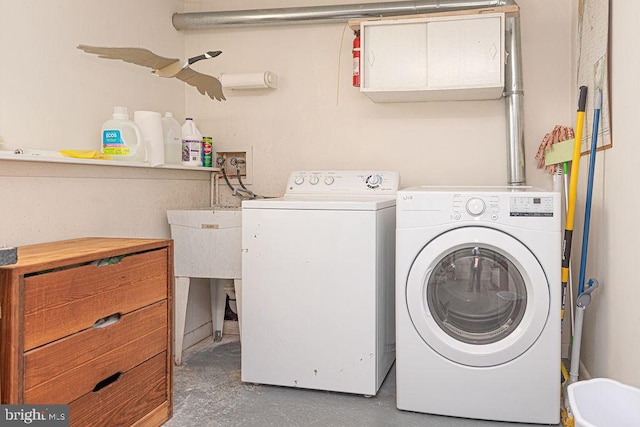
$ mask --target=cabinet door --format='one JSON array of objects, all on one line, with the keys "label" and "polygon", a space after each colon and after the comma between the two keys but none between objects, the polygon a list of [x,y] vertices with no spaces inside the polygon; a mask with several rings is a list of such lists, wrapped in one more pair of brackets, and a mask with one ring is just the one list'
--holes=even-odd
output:
[{"label": "cabinet door", "polygon": [[502,41],[502,33],[501,17],[496,16],[428,22],[427,27],[427,56],[428,60],[427,75],[428,88],[436,89],[447,88],[480,87],[491,85],[503,85],[502,78],[504,66],[501,60]]},{"label": "cabinet door", "polygon": [[362,40],[364,53],[363,58],[363,81],[363,88],[408,90],[413,89],[424,89],[427,85],[427,26],[425,22],[379,25],[365,26]]}]

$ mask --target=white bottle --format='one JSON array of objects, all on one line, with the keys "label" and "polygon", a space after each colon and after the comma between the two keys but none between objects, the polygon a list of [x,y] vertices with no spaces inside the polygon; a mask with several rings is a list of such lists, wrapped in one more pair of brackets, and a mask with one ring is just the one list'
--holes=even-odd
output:
[{"label": "white bottle", "polygon": [[194,167],[202,166],[201,154],[202,146],[202,137],[191,117],[187,117],[185,122],[182,126],[182,165]]},{"label": "white bottle", "polygon": [[179,122],[176,120],[171,112],[166,112],[162,119],[162,123],[164,142],[165,163],[168,164],[179,165],[182,161],[182,131]]},{"label": "white bottle", "polygon": [[144,162],[146,158],[146,151],[139,127],[129,119],[128,112],[126,107],[114,106],[113,118],[108,120],[103,124],[101,138],[102,136],[101,152],[115,160],[126,160]]}]

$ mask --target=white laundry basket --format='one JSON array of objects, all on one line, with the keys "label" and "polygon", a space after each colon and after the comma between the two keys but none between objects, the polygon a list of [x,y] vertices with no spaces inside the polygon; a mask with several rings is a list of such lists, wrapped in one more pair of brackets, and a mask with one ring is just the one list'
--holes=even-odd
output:
[{"label": "white laundry basket", "polygon": [[589,380],[572,383],[568,387],[568,396],[571,410],[575,420],[575,427],[636,427],[640,425],[640,389],[635,388],[610,379],[602,378],[596,378]]}]

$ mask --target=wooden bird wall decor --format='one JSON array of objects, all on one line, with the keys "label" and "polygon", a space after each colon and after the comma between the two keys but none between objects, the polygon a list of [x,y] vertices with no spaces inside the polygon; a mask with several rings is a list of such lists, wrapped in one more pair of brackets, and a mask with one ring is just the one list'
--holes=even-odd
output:
[{"label": "wooden bird wall decor", "polygon": [[190,66],[196,62],[201,60],[213,58],[221,54],[221,51],[210,51],[181,63],[179,59],[162,57],[144,48],[114,47],[98,47],[83,45],[78,45],[77,48],[85,52],[98,55],[100,58],[120,60],[126,62],[151,68],[152,74],[156,76],[170,78],[174,77],[194,87],[203,95],[208,95],[211,99],[215,99],[219,101],[226,100],[223,93],[221,83],[217,78],[194,71]]}]

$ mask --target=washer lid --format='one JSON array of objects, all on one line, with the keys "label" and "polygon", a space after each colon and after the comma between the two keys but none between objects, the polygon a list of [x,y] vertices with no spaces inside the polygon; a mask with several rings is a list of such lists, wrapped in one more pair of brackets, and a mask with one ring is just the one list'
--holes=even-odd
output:
[{"label": "washer lid", "polygon": [[373,211],[396,206],[396,197],[387,195],[383,196],[358,196],[352,195],[348,196],[332,195],[288,195],[282,198],[264,199],[246,200],[242,202],[242,209],[271,209],[294,210],[337,210],[360,211]]},{"label": "washer lid", "polygon": [[406,285],[406,298],[408,311],[415,328],[427,345],[444,357],[454,362],[468,366],[483,367],[499,365],[519,357],[533,345],[543,331],[548,317],[550,300],[548,281],[541,266],[529,249],[518,240],[504,232],[491,228],[472,226],[453,229],[438,236],[428,243],[416,257],[409,273]]}]

